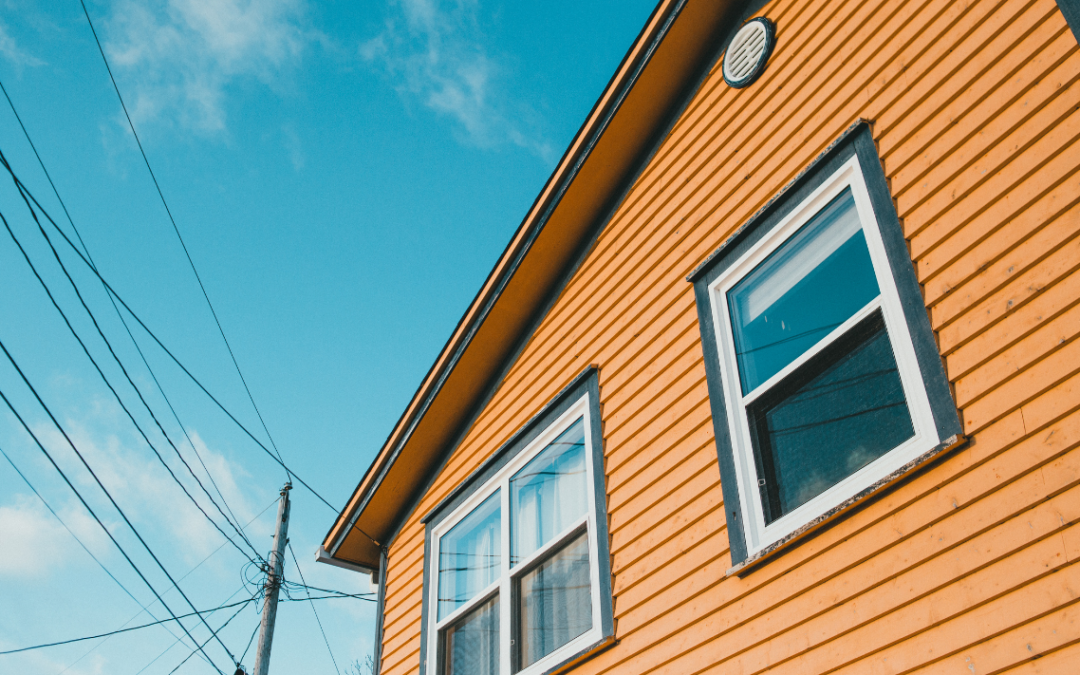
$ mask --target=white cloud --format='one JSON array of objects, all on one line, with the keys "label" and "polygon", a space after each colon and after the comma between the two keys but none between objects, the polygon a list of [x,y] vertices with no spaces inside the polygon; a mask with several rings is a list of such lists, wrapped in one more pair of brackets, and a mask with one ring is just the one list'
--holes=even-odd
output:
[{"label": "white cloud", "polygon": [[290,125],[283,125],[282,130],[283,144],[288,152],[291,164],[296,172],[300,172],[304,167],[306,162],[306,158],[301,140],[295,129]]},{"label": "white cloud", "polygon": [[[73,537],[35,496],[19,494],[13,504],[0,506],[0,564],[0,577],[40,578],[64,566],[70,560],[90,560]],[[100,558],[107,552],[107,538],[96,523],[82,510],[67,508],[60,512],[60,517],[94,554]]]},{"label": "white cloud", "polygon": [[[87,663],[78,666],[70,665],[53,654],[47,653],[51,650],[37,650],[4,657],[6,661],[5,665],[11,669],[4,672],[18,673],[62,673],[66,675],[104,675],[115,671],[107,668],[107,660],[99,654],[91,654],[86,659]],[[7,642],[0,639],[0,648],[20,648],[22,644]]]},{"label": "white cloud", "polygon": [[[62,421],[66,431],[101,481],[144,535],[152,532],[157,540],[168,542],[171,557],[179,557],[189,564],[195,564],[222,544],[222,536],[182,492],[140,437],[133,432],[120,436],[114,429],[127,427],[131,424],[117,414],[118,406],[96,399],[93,408],[82,415]],[[249,501],[239,488],[237,479],[248,475],[220,453],[207,446],[196,432],[188,432],[220,490],[242,526],[256,514]],[[100,492],[59,432],[53,427],[42,424],[34,431],[83,493],[102,517],[120,518],[106,501],[97,497]],[[174,473],[203,508],[230,535],[235,536],[165,442],[155,442]],[[217,495],[190,448],[177,443],[192,469],[211,493]],[[175,441],[183,436],[178,432],[171,434]]]},{"label": "white cloud", "polygon": [[495,59],[489,55],[477,19],[478,4],[476,0],[391,0],[391,7],[395,10],[381,33],[360,45],[359,54],[365,61],[382,67],[395,83],[400,93],[416,99],[429,108],[456,121],[468,142],[481,147],[492,147],[508,143],[527,149],[549,162],[552,158],[552,147],[535,134],[525,130],[509,111],[524,108],[502,96],[498,85],[505,74]]},{"label": "white cloud", "polygon": [[252,79],[274,89],[280,87],[284,75],[298,63],[308,45],[321,36],[305,27],[305,0],[166,0],[153,3],[119,0],[105,24],[107,37],[106,50],[114,67],[123,74],[123,83],[135,83],[129,99],[129,109],[136,122],[164,121],[205,133],[217,133],[226,130],[226,94],[230,86]]},{"label": "white cloud", "polygon": [[27,53],[21,49],[10,35],[6,25],[0,21],[0,55],[16,67],[37,66],[45,65],[43,61]]}]

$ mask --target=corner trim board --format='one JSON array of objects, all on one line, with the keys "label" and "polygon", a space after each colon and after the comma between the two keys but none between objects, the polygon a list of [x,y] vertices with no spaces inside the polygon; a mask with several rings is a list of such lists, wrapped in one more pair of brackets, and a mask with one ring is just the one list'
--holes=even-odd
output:
[{"label": "corner trim board", "polygon": [[375,636],[375,642],[373,650],[373,675],[380,675],[381,669],[382,646],[384,630],[386,583],[388,560],[388,552],[385,546],[380,550],[380,567],[378,579]]}]

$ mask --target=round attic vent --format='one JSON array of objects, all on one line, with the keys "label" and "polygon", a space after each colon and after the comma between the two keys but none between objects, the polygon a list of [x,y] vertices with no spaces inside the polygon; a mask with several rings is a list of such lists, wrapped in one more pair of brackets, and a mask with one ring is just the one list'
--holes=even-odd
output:
[{"label": "round attic vent", "polygon": [[774,24],[766,18],[756,18],[746,23],[738,30],[725,52],[722,68],[725,81],[733,88],[743,88],[753,83],[764,70],[775,43],[775,33]]}]

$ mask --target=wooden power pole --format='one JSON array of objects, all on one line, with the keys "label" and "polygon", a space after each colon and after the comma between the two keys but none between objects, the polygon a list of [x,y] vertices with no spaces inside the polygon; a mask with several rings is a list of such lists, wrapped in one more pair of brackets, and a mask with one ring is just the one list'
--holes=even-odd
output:
[{"label": "wooden power pole", "polygon": [[291,482],[282,487],[277,520],[277,525],[274,541],[274,549],[271,553],[265,586],[265,598],[259,636],[259,641],[253,675],[268,675],[271,650],[279,593],[283,577],[284,553],[287,542],[287,532],[290,507],[289,492],[292,488]]}]

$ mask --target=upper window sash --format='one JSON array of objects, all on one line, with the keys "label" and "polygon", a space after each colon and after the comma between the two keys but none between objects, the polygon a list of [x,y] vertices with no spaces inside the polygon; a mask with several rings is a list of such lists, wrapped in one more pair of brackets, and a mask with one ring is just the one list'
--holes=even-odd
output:
[{"label": "upper window sash", "polygon": [[[717,338],[722,383],[727,401],[727,420],[734,448],[738,492],[749,556],[786,537],[810,521],[854,496],[870,485],[904,466],[939,440],[908,327],[857,155],[853,155],[799,205],[709,285],[715,334]],[[881,311],[897,363],[915,431],[915,436],[874,462],[766,526],[746,409],[749,404],[843,335],[856,323],[877,310]],[[870,254],[879,291],[879,295],[784,368],[745,394],[740,378],[727,293],[846,189],[850,189]]]},{"label": "upper window sash", "polygon": [[[514,675],[531,675],[542,672],[602,638],[602,620],[596,515],[595,468],[592,428],[595,423],[587,392],[564,411],[561,415],[486,482],[478,488],[445,518],[431,528],[431,546],[426,564],[429,614],[426,630],[426,675],[439,675],[439,635],[458,619],[498,594],[500,633],[500,673],[507,675],[513,672],[511,647],[514,592],[513,585],[518,578],[532,570],[535,562],[544,558],[585,530],[588,538],[592,628]],[[587,505],[586,513],[567,525],[536,550],[512,564],[510,479],[579,419],[584,423],[584,434]],[[439,614],[439,563],[442,538],[495,493],[499,493],[501,520],[499,578],[440,619]]]}]

